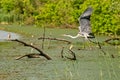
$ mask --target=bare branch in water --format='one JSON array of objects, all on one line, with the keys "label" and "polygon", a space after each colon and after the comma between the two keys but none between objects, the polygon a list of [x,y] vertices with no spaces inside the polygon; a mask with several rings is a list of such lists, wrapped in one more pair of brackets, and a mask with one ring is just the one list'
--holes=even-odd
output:
[{"label": "bare branch in water", "polygon": [[120,41],[120,38],[109,38],[111,39],[106,39],[104,42],[108,43],[106,44],[115,45],[120,45],[120,42],[117,44],[110,43],[111,40],[115,40]]},{"label": "bare branch in water", "polygon": [[58,38],[54,38],[46,37],[41,37],[37,39],[40,39],[38,40],[43,39],[54,40],[66,42],[69,44],[71,44],[71,42],[67,40]]},{"label": "bare branch in water", "polygon": [[24,46],[32,47],[33,48],[39,52],[40,54],[38,55],[44,56],[47,60],[51,60],[53,58],[50,57],[41,50],[38,48],[32,45],[26,43],[17,39],[13,40],[10,41],[14,41],[24,44]]},{"label": "bare branch in water", "polygon": [[33,58],[40,58],[41,55],[39,54],[27,54],[16,58],[16,60],[18,60],[24,57]]}]

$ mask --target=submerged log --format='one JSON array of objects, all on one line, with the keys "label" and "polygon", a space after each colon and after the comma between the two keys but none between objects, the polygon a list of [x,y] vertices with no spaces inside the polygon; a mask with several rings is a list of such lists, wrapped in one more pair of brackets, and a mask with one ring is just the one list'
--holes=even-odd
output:
[{"label": "submerged log", "polygon": [[44,57],[48,60],[49,60],[53,59],[50,57],[41,50],[38,48],[32,45],[26,43],[17,39],[13,40],[10,41],[14,41],[24,44],[24,46],[27,46],[32,48],[36,50],[40,53],[39,55]]}]

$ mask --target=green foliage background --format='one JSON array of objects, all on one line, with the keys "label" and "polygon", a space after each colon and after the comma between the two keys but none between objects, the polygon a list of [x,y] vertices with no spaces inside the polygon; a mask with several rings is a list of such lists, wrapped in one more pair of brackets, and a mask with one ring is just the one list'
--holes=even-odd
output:
[{"label": "green foliage background", "polygon": [[109,34],[117,35],[115,34],[120,35],[120,1],[118,0],[0,0],[0,20],[1,24],[3,22],[12,23],[32,25],[33,24],[37,25],[41,27],[43,26],[50,27],[62,27],[77,28],[78,25],[79,27],[78,19],[79,17],[85,9],[89,6],[90,6],[94,9],[93,13],[91,17],[91,21],[93,32],[97,34],[102,34],[111,35]]}]

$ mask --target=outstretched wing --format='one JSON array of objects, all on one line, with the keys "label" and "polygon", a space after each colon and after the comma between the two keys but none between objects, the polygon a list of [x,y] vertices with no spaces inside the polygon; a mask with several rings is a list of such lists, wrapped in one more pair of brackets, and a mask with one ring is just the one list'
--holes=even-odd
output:
[{"label": "outstretched wing", "polygon": [[90,7],[88,7],[83,13],[80,17],[79,20],[80,25],[79,28],[81,33],[88,33],[89,34],[93,32],[91,30],[90,17],[92,13],[92,8]]}]

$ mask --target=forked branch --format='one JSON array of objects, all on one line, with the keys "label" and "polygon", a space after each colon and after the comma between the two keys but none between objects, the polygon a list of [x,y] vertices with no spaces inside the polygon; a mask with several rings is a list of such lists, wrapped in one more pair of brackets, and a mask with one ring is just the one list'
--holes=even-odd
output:
[{"label": "forked branch", "polygon": [[15,41],[21,43],[25,46],[31,47],[38,51],[42,57],[43,55],[47,60],[51,60],[53,58],[50,57],[41,50],[38,48],[32,45],[26,43],[17,39],[13,40],[10,41]]}]

